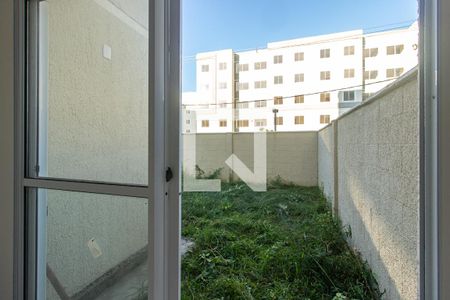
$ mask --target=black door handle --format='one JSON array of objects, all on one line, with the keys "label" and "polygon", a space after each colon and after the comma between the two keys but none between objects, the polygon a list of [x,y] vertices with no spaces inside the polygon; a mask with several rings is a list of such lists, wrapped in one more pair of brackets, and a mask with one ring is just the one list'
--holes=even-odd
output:
[{"label": "black door handle", "polygon": [[168,182],[173,178],[173,173],[170,167],[168,167],[166,171],[165,178],[167,183]]}]

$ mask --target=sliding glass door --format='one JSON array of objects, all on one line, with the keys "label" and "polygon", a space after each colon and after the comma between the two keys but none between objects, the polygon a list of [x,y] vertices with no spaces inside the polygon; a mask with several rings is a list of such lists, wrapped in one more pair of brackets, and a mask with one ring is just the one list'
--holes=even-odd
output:
[{"label": "sliding glass door", "polygon": [[[178,157],[178,135],[170,135],[170,131],[178,133],[178,77],[168,73],[170,66],[176,75],[177,64],[169,66],[168,46],[170,39],[174,55],[178,55],[175,46],[179,32],[168,33],[166,23],[171,14],[176,13],[176,2],[141,0],[132,1],[114,0],[50,0],[44,1],[30,0],[27,4],[27,16],[26,99],[21,107],[24,136],[20,139],[24,150],[23,203],[24,220],[26,225],[25,250],[26,299],[128,299],[165,299],[178,290],[178,276],[178,225],[179,186]],[[165,121],[171,118],[170,127]]]}]

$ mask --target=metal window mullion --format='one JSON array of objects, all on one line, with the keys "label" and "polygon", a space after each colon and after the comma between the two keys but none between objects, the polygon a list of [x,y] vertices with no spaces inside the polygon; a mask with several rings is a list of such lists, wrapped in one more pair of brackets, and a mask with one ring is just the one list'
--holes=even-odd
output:
[{"label": "metal window mullion", "polygon": [[148,236],[149,243],[148,250],[149,275],[148,284],[149,300],[163,300],[167,299],[167,293],[165,287],[167,281],[166,277],[165,230],[165,199],[166,183],[164,178],[165,160],[165,140],[164,136],[165,120],[164,110],[165,92],[165,52],[166,48],[165,31],[165,0],[153,0],[149,2],[149,42],[148,48],[149,65],[148,69],[149,75],[148,83],[149,89],[149,106],[148,125],[149,131],[148,148],[149,152],[148,169],[148,185],[149,187],[148,196],[151,200],[148,205],[149,209]]},{"label": "metal window mullion", "polygon": [[437,69],[436,52],[436,32],[437,28],[436,13],[437,0],[421,0],[420,3],[420,61],[420,80],[419,84],[420,96],[420,169],[420,240],[419,244],[420,270],[420,299],[439,299],[439,288],[438,284],[439,280],[438,245],[438,210],[437,187],[437,123],[436,74]]},{"label": "metal window mullion", "polygon": [[148,198],[148,186],[143,186],[131,185],[115,184],[96,182],[74,181],[70,180],[46,179],[24,178],[24,186],[30,188],[35,188],[55,190],[86,193],[103,194],[109,195],[130,197],[143,198]]},{"label": "metal window mullion", "polygon": [[181,214],[181,195],[180,182],[181,178],[180,149],[181,142],[180,117],[180,112],[181,108],[180,104],[181,94],[180,88],[181,72],[180,66],[181,48],[181,5],[180,0],[168,0],[167,17],[167,38],[168,42],[167,89],[166,114],[166,152],[167,164],[174,172],[174,176],[167,186],[168,195],[166,200],[167,222],[166,239],[167,271],[167,283],[166,287],[168,291],[167,298],[177,300],[181,297],[180,286],[181,257],[180,250]]}]

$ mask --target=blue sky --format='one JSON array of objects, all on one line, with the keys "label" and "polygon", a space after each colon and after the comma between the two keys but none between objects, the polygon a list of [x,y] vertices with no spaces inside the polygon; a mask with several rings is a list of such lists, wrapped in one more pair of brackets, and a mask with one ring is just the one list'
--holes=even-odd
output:
[{"label": "blue sky", "polygon": [[370,31],[380,30],[384,28],[395,27],[417,18],[417,0],[311,0],[307,1],[303,0],[182,0],[183,5],[182,20],[183,84],[183,91],[195,91],[195,53],[230,48],[236,51],[247,49],[262,48],[269,42],[356,29],[366,29]]}]

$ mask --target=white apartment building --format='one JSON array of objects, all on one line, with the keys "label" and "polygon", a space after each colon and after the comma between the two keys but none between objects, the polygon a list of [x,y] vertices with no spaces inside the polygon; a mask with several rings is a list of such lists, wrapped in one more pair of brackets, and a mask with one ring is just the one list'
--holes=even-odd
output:
[{"label": "white apartment building", "polygon": [[412,68],[417,65],[418,25],[415,23],[405,28],[366,34],[361,30],[350,31],[271,43],[264,49],[240,52],[234,52],[230,49],[196,54],[196,92],[183,93],[183,133],[190,133],[277,131],[305,131],[318,130],[340,115],[363,101]]}]

